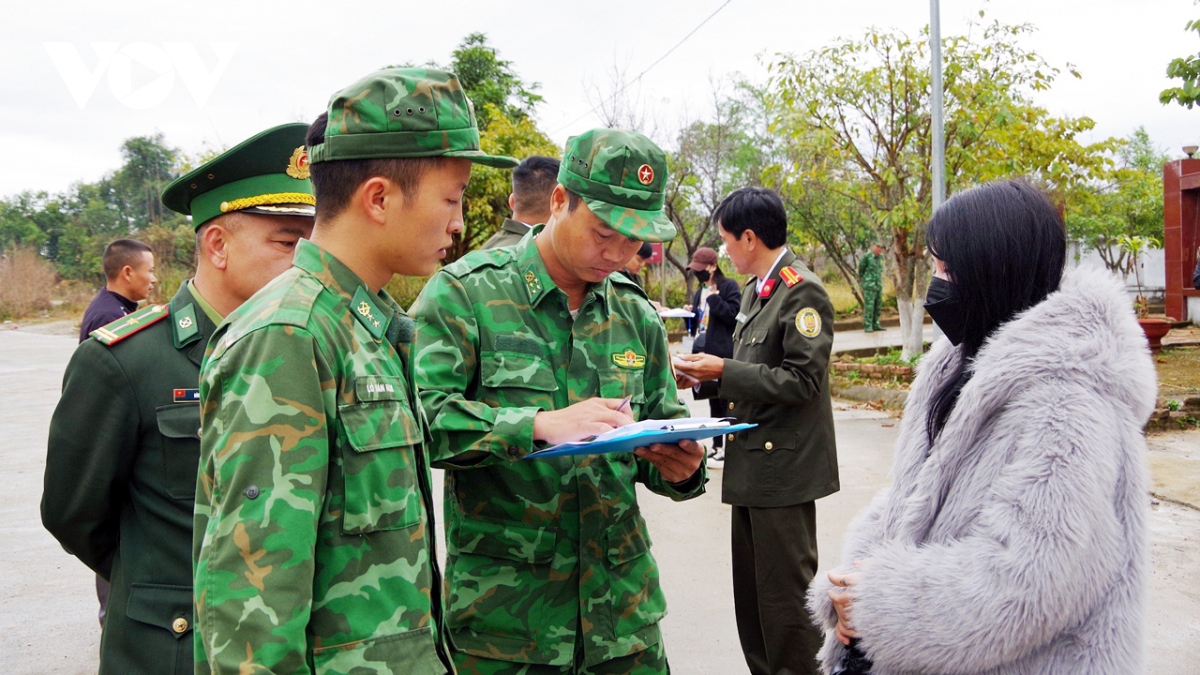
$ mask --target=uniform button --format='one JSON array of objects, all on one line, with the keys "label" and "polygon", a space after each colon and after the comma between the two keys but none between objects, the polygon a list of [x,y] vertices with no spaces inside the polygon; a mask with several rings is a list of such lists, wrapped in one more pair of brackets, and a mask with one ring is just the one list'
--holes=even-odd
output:
[{"label": "uniform button", "polygon": [[729,409],[732,410],[734,409],[735,405],[733,402],[730,402],[728,406]]},{"label": "uniform button", "polygon": [[768,441],[764,444],[764,449],[769,450],[773,449],[773,445],[772,442]]},{"label": "uniform button", "polygon": [[727,435],[727,440],[732,441],[734,440],[734,434],[731,433]]},{"label": "uniform button", "polygon": [[196,434],[199,439],[201,436],[202,431],[202,427],[200,428],[198,428]]},{"label": "uniform button", "polygon": [[259,490],[257,486],[251,485],[245,491],[245,496],[250,499],[255,499],[259,494]]},{"label": "uniform button", "polygon": [[510,457],[515,459],[520,456],[520,451],[516,446],[511,446],[507,448],[507,453]]},{"label": "uniform button", "polygon": [[172,625],[172,628],[176,634],[182,634],[188,629],[189,625],[188,621],[184,617],[180,617],[175,619]]}]

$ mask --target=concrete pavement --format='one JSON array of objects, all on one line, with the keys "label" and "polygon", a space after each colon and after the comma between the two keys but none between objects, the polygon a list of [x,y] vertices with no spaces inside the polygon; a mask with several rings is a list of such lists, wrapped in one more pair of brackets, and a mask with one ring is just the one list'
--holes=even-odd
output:
[{"label": "concrete pavement", "polygon": [[[0,647],[5,673],[83,675],[96,672],[99,633],[92,573],[67,553],[42,529],[38,512],[49,418],[57,401],[63,369],[76,344],[73,337],[0,330],[0,482],[8,496],[0,506]],[[743,675],[748,672],[742,659],[733,616],[729,558],[729,508],[720,503],[720,471],[715,471],[706,496],[680,504],[645,492],[641,499],[671,610],[663,625],[674,672],[684,675]],[[1163,501],[1151,508],[1152,572],[1148,622],[1150,669],[1156,675],[1195,675],[1200,654],[1200,511]],[[839,404],[836,419],[843,491],[817,503],[822,570],[836,564],[845,525],[886,483],[898,421],[883,414]],[[1168,445],[1194,449],[1200,446],[1200,432],[1188,434],[1166,434],[1150,439],[1170,439]],[[707,415],[707,404],[695,404],[695,413]]]}]

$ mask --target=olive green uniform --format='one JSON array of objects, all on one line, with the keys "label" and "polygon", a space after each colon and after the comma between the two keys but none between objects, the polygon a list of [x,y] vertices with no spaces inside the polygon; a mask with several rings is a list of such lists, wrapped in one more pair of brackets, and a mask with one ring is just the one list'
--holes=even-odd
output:
[{"label": "olive green uniform", "polygon": [[100,674],[192,673],[192,608],[191,529],[199,445],[200,416],[197,392],[200,366],[213,325],[187,283],[174,295],[166,315],[152,307],[133,313],[95,332],[119,337],[109,346],[94,337],[80,344],[66,369],[62,396],[51,420],[42,507],[42,521],[65,549],[112,583],[101,647]]},{"label": "olive green uniform", "polygon": [[516,221],[510,218],[505,218],[501,226],[484,244],[480,249],[483,250],[516,245],[530,231],[531,227],[522,222]]},{"label": "olive green uniform", "polygon": [[818,566],[814,500],[839,490],[838,471],[828,373],[833,334],[833,309],[821,281],[787,250],[759,292],[753,279],[747,283],[733,335],[734,356],[725,360],[718,396],[729,401],[729,415],[759,426],[727,436],[722,499],[732,505],[732,529],[734,600],[741,642],[752,673],[817,673],[815,656],[823,637],[810,623],[804,602],[808,586]]}]

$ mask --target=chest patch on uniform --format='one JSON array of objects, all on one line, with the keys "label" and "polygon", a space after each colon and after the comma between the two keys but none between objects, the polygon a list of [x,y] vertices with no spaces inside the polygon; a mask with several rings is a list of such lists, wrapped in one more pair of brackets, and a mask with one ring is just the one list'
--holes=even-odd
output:
[{"label": "chest patch on uniform", "polygon": [[745,323],[748,317],[745,313],[739,312],[734,319],[738,323]]},{"label": "chest patch on uniform", "polygon": [[200,400],[199,389],[173,389],[173,403],[186,403],[197,402]]},{"label": "chest patch on uniform", "polygon": [[612,354],[613,363],[619,367],[631,369],[642,369],[645,365],[645,356],[637,353],[631,350],[627,350],[622,353]]},{"label": "chest patch on uniform", "polygon": [[802,281],[801,275],[793,268],[785,266],[780,271],[780,275],[786,286],[790,288]]},{"label": "chest patch on uniform", "polygon": [[804,336],[808,338],[814,338],[820,334],[822,326],[821,318],[818,312],[813,308],[803,308],[796,316],[795,323],[797,330]]}]

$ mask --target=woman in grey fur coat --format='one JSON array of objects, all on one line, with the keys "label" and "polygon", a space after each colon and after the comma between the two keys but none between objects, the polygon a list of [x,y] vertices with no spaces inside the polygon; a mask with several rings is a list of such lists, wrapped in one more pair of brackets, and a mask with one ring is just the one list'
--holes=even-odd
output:
[{"label": "woman in grey fur coat", "polygon": [[895,448],[893,483],[856,517],[846,534],[840,567],[811,585],[808,603],[816,623],[828,632],[820,658],[827,672],[839,672],[850,643],[873,662],[874,675],[949,673],[1123,675],[1144,674],[1144,607],[1146,591],[1148,499],[1142,430],[1156,399],[1156,377],[1147,346],[1122,285],[1105,271],[1076,270],[1064,275],[1065,238],[1062,220],[1048,198],[1025,183],[1003,180],[960,193],[938,210],[926,231],[936,270],[926,309],[946,334],[921,361]]}]

